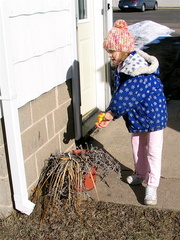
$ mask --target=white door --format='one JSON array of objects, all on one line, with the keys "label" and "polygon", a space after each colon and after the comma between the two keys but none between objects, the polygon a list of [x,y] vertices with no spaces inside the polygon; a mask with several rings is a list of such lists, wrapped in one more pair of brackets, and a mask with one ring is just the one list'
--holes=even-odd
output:
[{"label": "white door", "polygon": [[93,8],[93,1],[91,0],[78,0],[78,21],[77,25],[78,47],[78,53],[80,72],[80,84],[81,106],[81,113],[83,118],[89,113],[93,111],[96,107],[96,95],[95,72],[95,68],[94,45],[94,31]]}]

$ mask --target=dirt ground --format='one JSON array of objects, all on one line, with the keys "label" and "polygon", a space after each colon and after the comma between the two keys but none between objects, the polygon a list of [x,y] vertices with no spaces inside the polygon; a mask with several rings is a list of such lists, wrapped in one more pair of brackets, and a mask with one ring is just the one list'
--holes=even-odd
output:
[{"label": "dirt ground", "polygon": [[[47,213],[41,225],[40,224],[42,209],[42,204],[38,203],[30,216],[15,212],[9,218],[0,220],[0,239],[5,240],[15,239],[22,240],[54,239],[63,240],[67,239],[86,240],[108,240],[106,239],[118,240],[180,240],[180,212],[147,207],[139,207],[127,205],[121,205],[113,203],[109,203],[92,201],[85,201],[77,212],[64,207],[60,208],[52,208]],[[180,37],[165,38],[158,44],[153,44],[145,50],[148,53],[157,57],[160,63],[161,71],[161,78],[164,84],[166,96],[172,99],[180,99],[180,54]]]},{"label": "dirt ground", "polygon": [[32,240],[40,239],[53,240],[57,239],[60,240],[94,240],[92,239],[101,240],[108,240],[106,239],[119,240],[176,240],[180,240],[180,231],[179,233],[180,225],[180,212],[164,210],[160,210],[153,208],[139,207],[92,201],[85,201],[79,209],[77,213],[64,208],[60,209],[55,208],[50,210],[46,215],[41,225],[39,224],[41,217],[41,205],[37,204],[33,213],[29,216],[18,213],[14,214],[5,220],[1,221],[0,230],[0,239],[5,240],[15,239]]}]

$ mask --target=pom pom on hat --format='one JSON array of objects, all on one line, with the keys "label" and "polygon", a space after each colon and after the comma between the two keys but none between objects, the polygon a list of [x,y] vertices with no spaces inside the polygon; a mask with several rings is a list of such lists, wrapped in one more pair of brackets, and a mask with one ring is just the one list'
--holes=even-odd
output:
[{"label": "pom pom on hat", "polygon": [[120,19],[121,20],[117,20],[114,24],[114,27],[109,31],[107,36],[104,40],[104,42],[103,46],[106,51],[117,51],[128,52],[132,52],[134,49],[134,38],[130,32],[128,31],[128,27],[126,22],[125,21]]},{"label": "pom pom on hat", "polygon": [[117,20],[114,24],[114,27],[122,29],[127,29],[128,31],[128,27],[127,24],[124,20],[120,19],[121,20]]}]

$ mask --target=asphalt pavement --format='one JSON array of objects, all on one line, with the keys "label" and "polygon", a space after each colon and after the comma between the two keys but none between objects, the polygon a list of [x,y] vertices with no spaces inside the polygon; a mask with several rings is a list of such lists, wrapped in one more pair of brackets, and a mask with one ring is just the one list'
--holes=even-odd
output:
[{"label": "asphalt pavement", "polygon": [[157,10],[147,10],[144,12],[134,11],[130,11],[122,12],[117,8],[115,8],[113,14],[113,20],[114,22],[119,19],[124,19],[127,23],[129,25],[142,21],[146,20],[150,20],[155,22],[166,26],[174,30],[176,31],[171,35],[174,36],[180,36],[180,8],[160,8]]}]

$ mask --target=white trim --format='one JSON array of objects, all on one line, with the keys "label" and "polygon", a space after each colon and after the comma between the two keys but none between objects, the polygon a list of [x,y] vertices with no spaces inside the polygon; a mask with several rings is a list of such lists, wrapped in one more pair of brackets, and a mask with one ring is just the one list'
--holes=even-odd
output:
[{"label": "white trim", "polygon": [[88,19],[80,19],[82,20],[78,20],[78,24],[88,23],[90,20]]},{"label": "white trim", "polygon": [[[7,15],[3,16],[3,11],[2,0],[0,3],[0,83],[2,98],[2,107],[5,125],[5,129],[7,141],[9,159],[13,190],[13,196],[15,204],[15,208],[23,213],[29,215],[33,211],[35,204],[28,200],[28,195],[25,172],[24,163],[20,130],[19,122],[19,118],[17,105],[17,101],[16,95],[15,84],[11,77],[8,73],[9,73],[8,65],[7,65],[9,53],[10,48],[5,48],[5,44],[8,40],[4,37],[9,35],[8,33],[4,34],[4,29],[5,21],[8,25]],[[4,101],[3,96],[9,98]]]},{"label": "white trim", "polygon": [[[89,1],[91,0],[87,0],[87,18],[85,19],[79,19],[78,17],[78,24],[86,23],[90,21],[89,12],[90,6],[90,2]],[[79,17],[79,12],[77,12],[78,14]],[[77,4],[78,6],[78,1]],[[78,9],[79,9],[79,8],[78,7]]]}]

